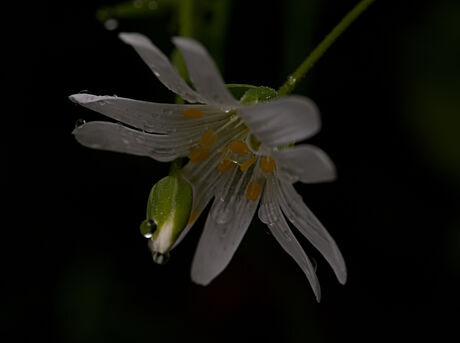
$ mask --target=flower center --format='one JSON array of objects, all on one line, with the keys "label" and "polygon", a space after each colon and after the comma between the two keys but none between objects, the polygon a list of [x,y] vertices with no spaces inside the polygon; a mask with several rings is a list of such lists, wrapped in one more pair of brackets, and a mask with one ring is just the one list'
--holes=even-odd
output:
[{"label": "flower center", "polygon": [[[195,163],[205,160],[215,151],[220,151],[221,157],[216,167],[224,175],[235,166],[239,167],[241,172],[245,172],[254,165],[259,164],[259,172],[255,171],[253,176],[261,171],[266,174],[273,172],[275,167],[274,159],[269,155],[271,150],[264,146],[255,135],[249,132],[249,128],[245,125],[241,118],[233,110],[224,124],[213,129],[208,129],[198,141],[188,155],[190,162]],[[251,177],[251,180],[247,186],[245,195],[248,200],[255,201],[258,199],[261,191],[261,185],[259,177]],[[189,119],[197,119],[206,115],[202,112],[197,110],[185,110],[183,116]]]}]

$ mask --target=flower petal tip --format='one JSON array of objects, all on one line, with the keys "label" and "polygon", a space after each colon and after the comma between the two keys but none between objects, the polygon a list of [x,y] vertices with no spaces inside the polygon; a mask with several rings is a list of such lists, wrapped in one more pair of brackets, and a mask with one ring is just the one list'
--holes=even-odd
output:
[{"label": "flower petal tip", "polygon": [[127,32],[120,32],[118,36],[123,42],[129,45],[150,45],[151,43],[149,39],[145,36],[139,33],[135,33],[135,32],[131,33]]},{"label": "flower petal tip", "polygon": [[346,269],[344,272],[339,275],[337,275],[337,278],[338,280],[341,285],[345,285],[347,281],[347,274]]},{"label": "flower petal tip", "polygon": [[195,275],[194,277],[193,271],[191,277],[192,282],[200,286],[204,286],[202,287],[209,285],[212,280],[205,280],[198,278]]},{"label": "flower petal tip", "polygon": [[79,93],[77,94],[73,94],[69,96],[69,100],[77,104],[84,104],[94,100],[95,96],[90,94],[83,93]]}]

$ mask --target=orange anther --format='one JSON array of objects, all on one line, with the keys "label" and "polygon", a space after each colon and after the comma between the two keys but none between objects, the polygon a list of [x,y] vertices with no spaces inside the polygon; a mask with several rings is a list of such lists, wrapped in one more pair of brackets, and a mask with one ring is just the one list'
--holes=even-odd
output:
[{"label": "orange anther", "polygon": [[208,130],[202,137],[199,142],[199,143],[203,148],[207,148],[211,146],[217,139],[217,133],[216,133],[212,130]]},{"label": "orange anther", "polygon": [[206,148],[200,147],[191,151],[188,156],[191,162],[194,163],[199,162],[204,160],[209,156],[209,152]]},{"label": "orange anther", "polygon": [[257,200],[260,192],[260,184],[254,181],[251,181],[248,186],[247,188],[246,197],[248,200],[255,201]]},{"label": "orange anther", "polygon": [[223,174],[224,174],[230,170],[234,164],[234,162],[230,160],[223,159],[217,166],[218,170]]},{"label": "orange anther", "polygon": [[198,110],[192,109],[187,109],[189,110],[184,110],[184,112],[183,113],[185,118],[192,119],[200,118],[204,116],[204,112]]},{"label": "orange anther", "polygon": [[189,219],[187,225],[190,224],[191,224],[197,219],[198,215],[197,211],[192,210],[190,214]]},{"label": "orange anther", "polygon": [[229,148],[231,151],[237,154],[242,155],[248,155],[250,152],[249,148],[248,148],[247,144],[241,141],[234,141],[230,144]]},{"label": "orange anther", "polygon": [[255,157],[254,155],[251,159],[243,163],[240,163],[239,165],[242,172],[246,171],[257,159],[256,155]]},{"label": "orange anther", "polygon": [[266,173],[272,173],[274,169],[274,161],[272,157],[270,156],[264,156],[261,158],[261,162],[260,166],[263,172]]}]

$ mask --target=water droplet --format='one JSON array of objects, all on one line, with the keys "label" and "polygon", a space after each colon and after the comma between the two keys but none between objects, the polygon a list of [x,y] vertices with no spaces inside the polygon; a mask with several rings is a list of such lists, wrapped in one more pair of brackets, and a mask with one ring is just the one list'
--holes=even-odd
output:
[{"label": "water droplet", "polygon": [[153,252],[152,255],[153,261],[157,264],[163,265],[167,263],[168,262],[170,258],[170,254],[168,253],[164,253],[164,254],[157,252]]},{"label": "water droplet", "polygon": [[318,265],[316,259],[311,256],[308,256],[310,260],[314,270],[316,273]]},{"label": "water droplet", "polygon": [[295,77],[291,75],[288,77],[288,84],[290,85],[294,85],[296,82],[297,81]]},{"label": "water droplet", "polygon": [[75,128],[77,128],[85,124],[86,122],[85,120],[80,118],[81,119],[77,119],[75,123]]},{"label": "water droplet", "polygon": [[107,30],[112,31],[118,28],[119,25],[118,20],[117,20],[113,18],[110,18],[106,20],[105,19],[104,26]]},{"label": "water droplet", "polygon": [[153,71],[155,76],[158,77],[160,77],[160,73],[159,72],[154,70],[155,71]]},{"label": "water droplet", "polygon": [[174,113],[171,109],[167,108],[162,108],[161,110],[161,114],[166,115],[172,115]]},{"label": "water droplet", "polygon": [[215,206],[211,209],[211,215],[216,222],[216,223],[220,224],[224,224],[228,223],[231,219],[233,215],[233,211],[231,210],[231,206],[225,206],[227,205],[224,199],[220,197],[219,201],[215,202]]},{"label": "water droplet", "polygon": [[154,221],[152,220],[147,220],[147,219],[143,221],[140,226],[140,231],[142,235],[146,238],[150,238],[152,237],[152,233],[156,230],[157,227]]}]

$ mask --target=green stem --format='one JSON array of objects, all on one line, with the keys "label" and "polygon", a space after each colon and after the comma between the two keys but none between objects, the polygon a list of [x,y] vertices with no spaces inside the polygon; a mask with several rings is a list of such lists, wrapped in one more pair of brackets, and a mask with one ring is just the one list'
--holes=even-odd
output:
[{"label": "green stem", "polygon": [[369,5],[376,0],[361,0],[352,10],[348,12],[346,16],[341,20],[323,40],[310,54],[295,71],[294,73],[290,75],[284,84],[279,88],[278,93],[280,97],[291,93],[294,88],[297,84],[313,66],[315,63],[346,29]]},{"label": "green stem", "polygon": [[171,162],[170,169],[168,175],[174,176],[178,176],[179,173],[184,163],[183,158],[177,158],[177,159]]},{"label": "green stem", "polygon": [[179,18],[179,35],[186,37],[194,37],[194,25],[193,25],[195,1],[193,0],[181,0],[179,4],[178,14]]},{"label": "green stem", "polygon": [[[194,22],[195,0],[180,0],[178,7],[179,35],[185,37],[194,37]],[[188,75],[184,60],[183,59],[179,52],[175,49],[173,53],[172,58],[173,62],[179,73],[184,80],[188,80]],[[172,162],[169,173],[169,175],[177,176],[183,164],[183,158],[178,158]],[[184,103],[183,99],[176,95],[176,103]]]}]

